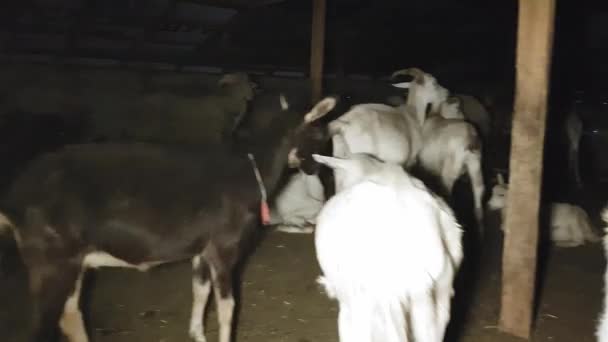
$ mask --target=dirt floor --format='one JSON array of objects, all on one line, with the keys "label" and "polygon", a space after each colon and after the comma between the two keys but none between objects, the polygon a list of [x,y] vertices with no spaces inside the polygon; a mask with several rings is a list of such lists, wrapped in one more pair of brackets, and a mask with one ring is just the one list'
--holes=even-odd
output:
[{"label": "dirt floor", "polygon": [[[313,235],[290,235],[269,230],[245,267],[242,283],[237,341],[266,342],[338,342],[336,327],[337,305],[326,298],[314,281],[320,271],[315,260]],[[156,341],[161,342],[188,341],[188,327],[191,299],[189,262],[158,267],[145,274],[130,270],[106,269],[95,272],[89,279],[85,309],[92,341],[130,342],[135,341]],[[534,337],[534,341],[594,341],[593,332],[598,313],[601,307],[601,291],[604,262],[601,246],[596,244],[578,248],[551,250],[544,272],[544,280]],[[467,342],[500,341],[518,341],[498,332],[496,327],[499,308],[500,272],[500,237],[493,226],[482,258],[469,256],[457,284],[457,292],[453,307],[453,316],[447,340]],[[23,270],[18,267],[9,270],[0,276],[0,340],[8,342],[24,341],[29,304],[26,293],[26,281]],[[216,309],[212,305],[207,318],[207,332],[210,342],[217,339]],[[481,260],[479,273],[471,260]],[[475,273],[480,280],[475,287]]]}]

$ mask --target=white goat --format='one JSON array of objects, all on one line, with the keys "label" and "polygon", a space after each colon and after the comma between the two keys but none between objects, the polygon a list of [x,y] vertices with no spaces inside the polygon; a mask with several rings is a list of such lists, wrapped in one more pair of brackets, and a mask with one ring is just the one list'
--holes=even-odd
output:
[{"label": "white goat", "polygon": [[[334,156],[345,157],[347,150],[356,153],[368,153],[382,160],[403,165],[408,169],[416,163],[418,152],[422,147],[422,127],[426,106],[430,103],[432,110],[438,110],[441,103],[444,99],[439,95],[443,94],[447,97],[448,91],[438,85],[432,76],[428,75],[428,81],[412,86],[406,103],[398,106],[392,106],[376,103],[355,105],[339,118],[329,124],[329,131],[332,136]],[[306,177],[290,178],[289,183],[275,203],[272,223],[280,223],[279,230],[284,232],[303,233],[312,232],[311,228],[302,226],[309,224],[320,208],[317,193],[319,192],[318,179],[313,174],[306,185]],[[334,170],[336,191],[340,191],[342,180],[342,170]],[[310,196],[306,192],[315,194]]]},{"label": "white goat", "polygon": [[[413,104],[418,114],[427,112],[427,104],[431,105],[430,112],[438,112],[440,105],[449,97],[449,91],[438,83],[435,77],[425,72],[418,68],[410,68],[397,71],[392,74],[392,78],[401,75],[414,76],[413,82],[403,82],[392,85],[398,88],[409,89],[408,98],[408,103]],[[461,111],[445,113],[445,118],[452,119],[464,119],[474,124],[484,138],[489,136],[491,128],[491,119],[488,111],[481,101],[472,95],[464,94],[453,94],[452,96],[458,98],[460,102]],[[389,103],[396,105],[401,102],[394,96],[388,98]]]},{"label": "white goat", "polygon": [[[604,289],[603,308],[599,319],[599,323],[597,327],[596,336],[598,342],[608,342],[608,264],[605,269],[604,276]],[[605,225],[603,242],[604,252],[605,259],[608,260],[608,205],[603,210],[601,215]]]},{"label": "white goat", "polygon": [[[557,247],[574,247],[583,245],[587,241],[592,242],[596,242],[601,239],[594,231],[590,222],[588,215],[585,210],[578,206],[566,203],[553,202],[548,209],[551,210],[550,215],[550,232],[551,240]],[[508,185],[505,183],[502,175],[498,174],[497,179],[498,183],[493,187],[491,197],[487,204],[490,210],[501,210],[502,221],[501,228],[504,232],[504,215],[506,211],[506,207],[508,195]]]},{"label": "white goat", "polygon": [[[417,116],[423,118],[422,135],[423,140],[422,147],[418,154],[418,159],[421,167],[431,174],[439,178],[448,194],[451,194],[455,181],[466,172],[470,178],[472,191],[474,196],[475,215],[479,229],[483,233],[483,205],[482,200],[485,188],[481,166],[482,152],[482,143],[476,128],[470,123],[464,120],[460,107],[461,101],[454,98],[447,98],[448,91],[440,85],[432,75],[428,74],[416,68],[397,71],[392,75],[406,74],[415,77],[412,82],[399,83],[394,86],[409,88],[408,103],[415,104]],[[433,109],[438,104],[437,109]]]},{"label": "white goat", "polygon": [[430,112],[434,113],[438,112],[442,103],[446,101],[449,95],[449,91],[438,83],[435,77],[425,72],[418,68],[409,68],[396,71],[392,74],[391,79],[401,75],[405,75],[415,77],[411,82],[404,82],[392,84],[396,87],[409,90],[407,95],[406,104],[413,107],[419,123],[422,124],[425,120],[426,115]]},{"label": "white goat", "polygon": [[[309,175],[301,171],[289,176],[287,183],[274,200],[274,205],[271,209],[270,224],[277,226],[275,230],[286,233],[311,234],[314,230],[314,225],[316,222],[316,218],[325,201],[324,187],[318,175],[314,174]],[[287,100],[281,95],[280,100],[281,109],[286,110],[288,107]]]},{"label": "white goat", "polygon": [[[329,131],[333,144],[333,155],[343,157],[350,153],[367,153],[385,161],[404,165],[409,168],[416,162],[417,155],[422,146],[421,125],[417,120],[413,107],[407,104],[398,107],[394,107],[382,104],[360,104],[352,107],[343,115],[329,124]],[[301,226],[312,221],[311,217],[316,215],[320,209],[318,193],[323,191],[317,175],[310,175],[308,179],[311,184],[305,184],[306,178],[290,179],[288,185],[277,200],[273,212],[273,223],[281,223],[278,230],[293,233],[305,233],[312,232],[311,228]],[[342,169],[334,169],[336,192],[340,191],[343,181]],[[296,213],[296,211],[304,211],[306,218]],[[306,195],[310,188],[312,195]]]},{"label": "white goat", "polygon": [[[416,112],[411,104],[394,107],[382,104],[362,104],[354,106],[346,113],[329,124],[329,131],[332,135],[333,149],[333,155],[339,157],[346,157],[346,150],[356,153],[368,153],[384,161],[403,165],[407,168],[412,167],[416,161],[417,155],[422,146],[421,123],[420,118],[416,118]],[[342,170],[334,169],[336,188],[336,192],[340,191],[342,182]]]},{"label": "white goat", "polygon": [[[417,161],[420,153],[424,153],[420,160],[422,166],[436,176],[441,178],[446,190],[451,193],[454,182],[466,170],[470,176],[475,202],[475,213],[480,229],[483,229],[483,218],[482,197],[485,190],[481,168],[481,145],[473,126],[463,120],[442,120],[435,118],[425,123],[427,112],[435,113],[439,112],[446,117],[464,118],[458,105],[444,104],[449,94],[448,90],[442,87],[433,76],[415,68],[395,72],[392,77],[402,74],[414,76],[414,81],[395,85],[401,88],[409,88],[409,93],[406,102],[395,106],[380,104],[362,104],[351,107],[347,113],[330,123],[329,129],[333,142],[333,155],[344,157],[347,150],[357,153],[370,153],[381,160],[401,164],[410,169]],[[278,199],[274,212],[275,223],[283,221],[279,229],[286,232],[311,232],[312,228],[301,226],[310,222],[319,206],[318,196],[308,196],[304,190],[313,189],[309,193],[323,192],[321,188],[313,183],[304,184],[305,178],[291,179],[288,187],[283,191],[284,196]],[[336,183],[336,191],[340,191],[342,171],[338,169],[334,171]]]},{"label": "white goat", "polygon": [[582,182],[580,174],[579,155],[579,151],[580,143],[583,131],[583,125],[581,120],[574,107],[568,114],[565,121],[565,129],[568,145],[568,166],[577,186],[582,186]]},{"label": "white goat", "polygon": [[[400,75],[406,75],[413,76],[416,83],[413,87],[411,82],[404,82],[393,84],[394,87],[409,89],[408,100],[411,96],[415,99],[416,109],[418,113],[425,113],[427,104],[431,104],[430,112],[437,112],[441,104],[448,98],[449,94],[448,90],[439,84],[435,77],[425,72],[418,68],[410,68],[394,72],[392,76],[393,78]],[[452,119],[464,119],[475,125],[481,135],[485,138],[489,137],[491,129],[491,118],[487,109],[481,101],[472,95],[464,94],[453,94],[452,96],[458,98],[460,102],[460,107],[462,110],[442,114],[445,118]],[[394,105],[398,105],[401,102],[394,96],[388,97],[388,102]]]},{"label": "white goat", "polygon": [[291,176],[285,186],[276,198],[271,213],[271,219],[270,224],[277,225],[277,231],[288,233],[312,233],[314,229],[313,226],[316,222],[316,218],[325,201],[324,188],[318,175],[308,175],[301,171]]},{"label": "white goat", "polygon": [[[446,191],[451,195],[454,184],[459,177],[465,173],[469,176],[474,200],[475,215],[479,228],[483,231],[483,206],[482,199],[485,189],[481,166],[482,152],[482,144],[475,127],[471,124],[461,119],[446,119],[441,115],[434,114],[427,118],[423,126],[423,147],[419,153],[419,163],[427,171],[440,179]],[[440,112],[451,112],[458,111],[459,102],[450,99],[441,105]]]},{"label": "white goat", "polygon": [[344,171],[342,190],[328,201],[318,216],[315,237],[316,254],[323,274],[318,280],[324,287],[329,297],[339,300],[338,330],[341,342],[441,342],[450,318],[451,298],[453,294],[453,280],[462,260],[461,229],[449,207],[440,199],[427,190],[421,181],[408,175],[399,164],[385,163],[365,154],[354,154],[345,159],[313,155],[315,160],[332,168]]}]

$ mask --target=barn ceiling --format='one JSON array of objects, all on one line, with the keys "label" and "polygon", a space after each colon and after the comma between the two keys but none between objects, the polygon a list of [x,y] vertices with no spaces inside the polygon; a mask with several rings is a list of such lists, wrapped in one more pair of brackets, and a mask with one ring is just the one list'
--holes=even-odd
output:
[{"label": "barn ceiling", "polygon": [[[308,68],[312,0],[8,0],[0,2],[0,53],[103,58],[124,61],[142,61],[168,63],[179,65],[266,65],[270,68],[297,68],[301,71]],[[327,0],[326,65],[330,71],[340,64],[348,69],[375,68],[391,68],[404,65],[448,64],[460,59],[483,67],[489,59],[498,64],[513,65],[508,61],[503,63],[502,58],[513,53],[517,1],[491,2],[479,0]],[[606,1],[586,0],[584,6],[598,6]],[[580,1],[562,13],[572,13],[582,6]],[[600,31],[596,27],[605,21],[598,19],[593,32]],[[575,3],[564,0],[560,4]]]},{"label": "barn ceiling", "polygon": [[[18,0],[0,2],[0,53],[103,58],[122,61],[141,61],[167,63],[178,65],[265,65],[269,68],[305,71],[308,65],[312,0]],[[494,24],[502,22],[479,14],[492,6],[484,5],[482,0],[462,0],[457,3],[448,0],[327,0],[327,70],[332,70],[345,57],[351,70],[363,66],[375,68],[379,59],[391,58],[395,61],[381,66],[390,69],[390,63],[402,63],[400,50],[409,49],[406,43],[395,38],[424,33],[432,37],[445,38],[443,26],[452,24],[451,33],[477,31],[482,32],[487,23]],[[483,4],[456,13],[456,9],[473,4]],[[356,61],[346,57],[356,50]],[[416,56],[408,50],[407,55]]]}]

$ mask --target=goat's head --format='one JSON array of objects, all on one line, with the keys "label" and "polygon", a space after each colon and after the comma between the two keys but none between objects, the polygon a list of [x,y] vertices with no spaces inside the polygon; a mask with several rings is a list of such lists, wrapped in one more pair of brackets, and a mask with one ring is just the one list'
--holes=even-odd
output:
[{"label": "goat's head", "polygon": [[249,101],[253,99],[255,92],[259,90],[258,85],[250,80],[247,74],[243,73],[229,73],[222,76],[218,82],[218,86],[223,89],[228,89],[237,98]]},{"label": "goat's head", "polygon": [[[290,168],[299,168],[307,174],[316,174],[319,170],[319,165],[312,157],[312,155],[322,150],[330,138],[327,126],[318,121],[335,108],[337,100],[335,97],[326,97],[315,105],[304,117],[304,122],[296,129],[294,139],[294,146],[289,153],[288,164]],[[284,98],[281,101],[281,107],[286,108],[287,104]]]},{"label": "goat's head", "polygon": [[491,197],[488,202],[488,207],[492,210],[496,210],[503,209],[506,205],[508,193],[508,186],[505,182],[503,176],[499,173],[497,176],[497,184],[493,186],[492,191]]},{"label": "goat's head", "polygon": [[412,81],[396,83],[392,85],[399,88],[409,89],[406,105],[413,106],[419,119],[423,119],[428,110],[426,106],[430,105],[430,112],[438,112],[440,104],[444,102],[448,97],[449,93],[447,89],[440,85],[437,81],[435,77],[425,72],[418,68],[409,68],[396,71],[391,75],[391,79],[395,79],[399,76],[405,75],[413,77]]},{"label": "goat's head", "polygon": [[221,92],[225,94],[229,97],[232,106],[231,111],[232,116],[228,118],[227,124],[223,133],[225,139],[232,140],[237,132],[248,113],[251,109],[249,104],[258,89],[258,85],[250,80],[247,74],[243,73],[228,73],[221,77],[217,85]]},{"label": "goat's head", "polygon": [[311,155],[317,163],[323,164],[340,173],[341,184],[336,184],[337,188],[343,189],[359,182],[365,178],[377,172],[383,168],[384,163],[372,155],[364,153],[352,153],[348,152],[346,157],[333,157],[316,154]]},{"label": "goat's head", "polygon": [[461,109],[461,100],[457,97],[449,97],[447,100],[440,104],[439,114],[443,117],[447,119],[464,119],[464,115]]}]

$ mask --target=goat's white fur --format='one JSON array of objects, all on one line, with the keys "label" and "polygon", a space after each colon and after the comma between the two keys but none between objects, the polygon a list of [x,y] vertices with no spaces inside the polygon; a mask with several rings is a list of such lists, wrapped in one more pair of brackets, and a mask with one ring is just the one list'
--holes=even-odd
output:
[{"label": "goat's white fur", "polygon": [[271,224],[278,225],[277,230],[288,233],[312,233],[318,212],[320,211],[325,201],[324,188],[318,175],[306,175],[304,172],[300,171],[290,177],[285,186],[275,200],[274,206],[271,212]]},{"label": "goat's white fur", "polygon": [[[439,84],[435,77],[417,68],[415,72],[416,76],[409,86],[409,91],[406,102],[415,109],[417,118],[422,118],[422,147],[418,154],[418,160],[421,167],[431,174],[439,178],[446,191],[451,194],[455,182],[465,171],[470,179],[475,205],[475,215],[479,229],[483,233],[483,205],[482,200],[485,189],[481,164],[482,158],[482,143],[476,128],[465,120],[465,116],[461,109],[461,100],[448,99],[449,91]],[[430,111],[426,110],[430,104]]]},{"label": "goat's white fur", "polygon": [[[602,311],[599,318],[599,322],[597,326],[596,335],[598,342],[608,342],[608,265],[607,265],[604,272],[604,293]],[[608,205],[602,211],[601,215],[605,226],[604,231],[603,244],[604,252],[604,256],[607,261],[608,259]]]},{"label": "goat's white fur", "polygon": [[[299,233],[308,234],[313,233],[316,217],[322,206],[325,200],[324,189],[322,184],[318,175],[307,175],[301,171],[291,176],[274,201],[274,205],[270,212],[271,216],[270,224],[278,226],[276,230],[286,233]],[[289,104],[285,96],[282,93],[279,98],[281,108],[286,111],[289,107]],[[295,150],[291,150],[289,157],[289,163],[294,165],[298,163]],[[335,106],[335,99],[331,98],[330,100],[324,99],[324,107]],[[314,121],[314,113],[310,112],[306,117],[307,122]]]},{"label": "goat's white fur", "polygon": [[[368,153],[384,161],[403,165],[409,168],[415,164],[418,152],[422,146],[421,124],[418,120],[412,107],[408,105],[393,107],[382,104],[361,104],[352,107],[349,111],[329,124],[329,129],[332,134],[333,150],[333,155],[339,157],[346,157],[346,150],[355,153]],[[336,182],[336,191],[340,190],[342,181],[341,180],[340,170],[334,170]]]},{"label": "goat's white fur", "polygon": [[[416,108],[419,118],[424,115],[428,104],[431,104],[430,112],[437,112],[442,103],[446,101],[450,92],[438,83],[435,77],[420,70],[421,75],[419,81],[395,83],[393,86],[404,89],[409,89],[408,98],[408,103]],[[491,128],[491,121],[489,113],[486,107],[474,96],[466,94],[453,94],[460,102],[460,110],[442,113],[446,119],[464,119],[474,124],[485,139],[489,136]],[[399,103],[396,97],[391,97],[389,103],[396,105]],[[410,97],[413,100],[409,101]]]},{"label": "goat's white fur", "polygon": [[[418,75],[412,82],[405,82],[393,84],[393,86],[400,88],[405,88],[409,89],[406,104],[414,108],[414,111],[420,124],[424,122],[428,106],[430,105],[430,112],[438,112],[442,103],[447,100],[449,94],[448,90],[439,84],[434,76],[417,69]],[[402,72],[398,71],[393,74],[394,76]]]},{"label": "goat's white fur", "polygon": [[337,299],[340,307],[338,322],[340,342],[404,342],[411,338],[423,342],[441,342],[450,317],[450,304],[453,293],[453,280],[462,260],[461,229],[449,207],[440,199],[427,190],[421,181],[408,175],[399,164],[385,163],[365,154],[354,154],[345,159],[314,155],[315,160],[345,173],[342,190],[329,200],[318,216],[315,237],[316,252],[323,274],[319,279],[329,297]]},{"label": "goat's white fur", "polygon": [[[557,247],[574,247],[583,245],[586,242],[596,242],[601,239],[594,231],[587,213],[584,209],[578,206],[566,203],[554,202],[546,209],[551,210],[549,223],[551,240]],[[501,210],[502,223],[501,228],[504,232],[504,216],[506,212],[506,208],[508,193],[508,187],[501,175],[497,183],[492,190],[492,195],[488,203],[489,210]]]},{"label": "goat's white fur", "polygon": [[453,185],[460,176],[465,173],[469,175],[474,200],[475,214],[479,228],[483,230],[483,206],[482,199],[485,189],[481,165],[482,155],[481,140],[474,126],[461,118],[446,119],[444,115],[448,117],[456,113],[460,113],[458,102],[445,101],[441,105],[439,115],[433,114],[425,121],[422,129],[423,145],[418,157],[421,166],[427,171],[440,179],[445,190],[450,194],[452,193]]}]

